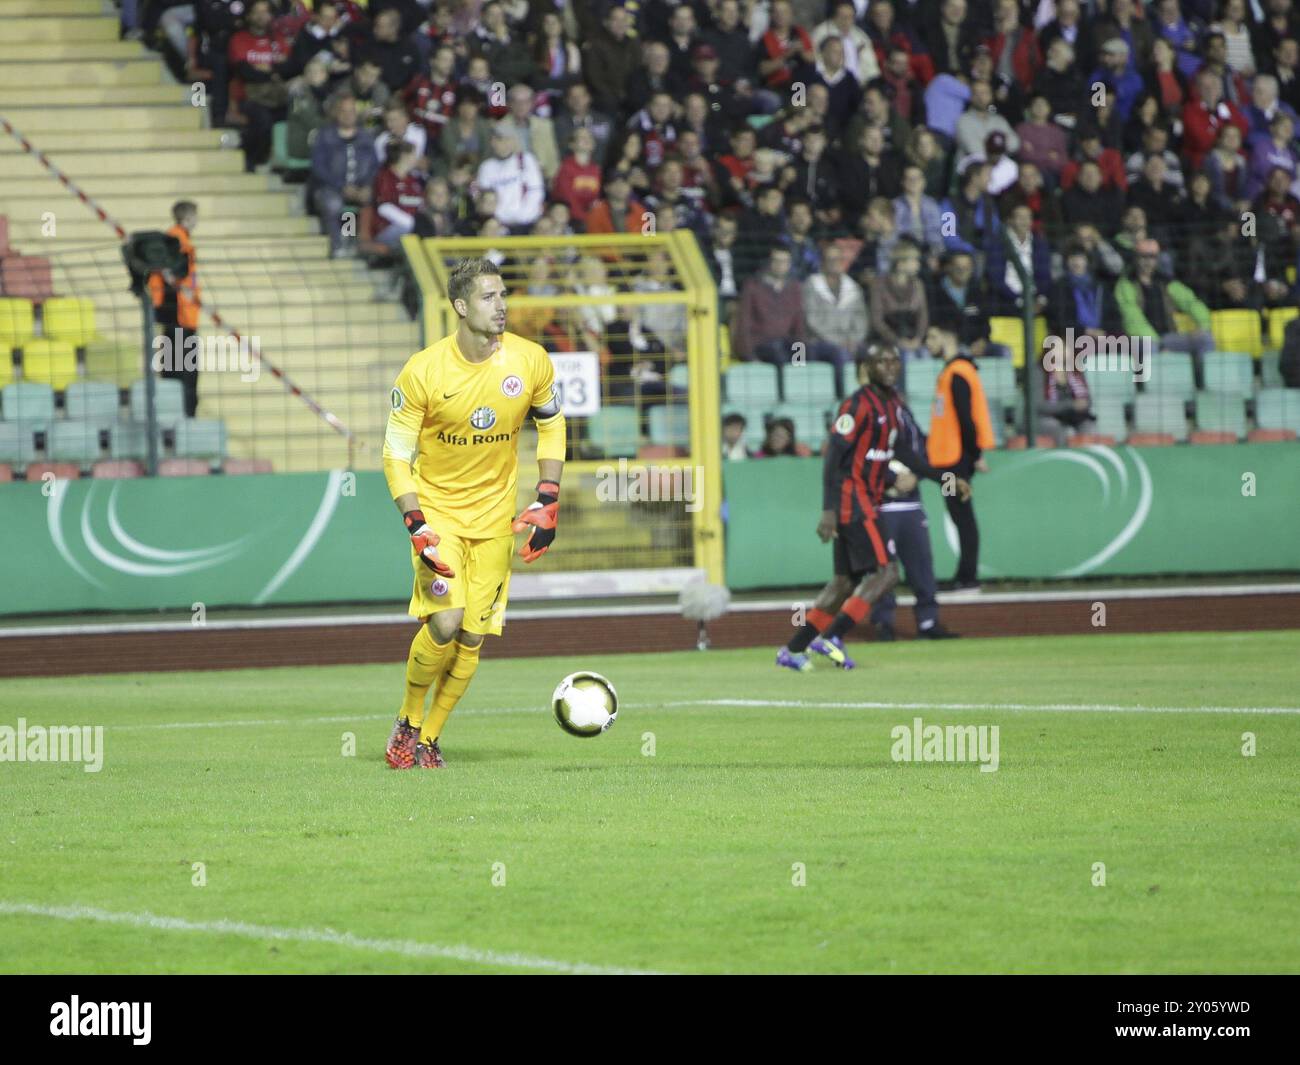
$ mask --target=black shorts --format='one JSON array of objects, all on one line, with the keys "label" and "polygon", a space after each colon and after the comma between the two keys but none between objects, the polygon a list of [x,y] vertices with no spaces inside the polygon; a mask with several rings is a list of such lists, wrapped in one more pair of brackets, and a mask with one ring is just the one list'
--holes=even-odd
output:
[{"label": "black shorts", "polygon": [[838,576],[847,576],[855,578],[882,568],[896,557],[892,539],[887,539],[881,532],[874,519],[838,525],[836,538],[833,543],[834,573]]}]

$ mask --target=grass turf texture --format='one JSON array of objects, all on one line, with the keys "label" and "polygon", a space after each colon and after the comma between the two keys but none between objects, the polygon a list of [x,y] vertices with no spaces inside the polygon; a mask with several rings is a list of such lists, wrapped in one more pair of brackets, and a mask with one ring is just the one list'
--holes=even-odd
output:
[{"label": "grass turf texture", "polygon": [[[1300,970],[1300,830],[1295,791],[1300,715],[664,705],[710,699],[834,702],[1084,704],[1166,707],[1287,707],[1299,703],[1300,633],[1064,637],[859,646],[859,671],[777,672],[769,649],[494,661],[490,652],[443,736],[449,770],[392,772],[381,755],[401,685],[401,665],[0,681],[0,724],[105,724],[105,762],[98,775],[71,764],[0,764],[0,901],[320,930],[604,966],[673,971],[1243,972]],[[508,964],[200,931],[169,931],[10,913],[0,915],[0,969],[12,972],[526,972]],[[927,723],[1000,725],[1000,767],[892,761],[890,729],[917,716]],[[614,730],[593,740],[572,739],[553,724],[547,704],[552,685],[573,668],[596,668],[616,682],[623,705]],[[192,887],[192,862],[205,862],[207,886]],[[1242,756],[1245,731],[1257,735],[1258,754]],[[806,887],[792,885],[794,862],[806,866]],[[1106,886],[1093,886],[1095,862],[1105,862]],[[356,756],[344,756],[345,732],[356,733]],[[655,756],[642,754],[645,732],[654,733]],[[494,863],[504,863],[505,885],[493,886]],[[152,727],[219,722],[229,727]]]}]

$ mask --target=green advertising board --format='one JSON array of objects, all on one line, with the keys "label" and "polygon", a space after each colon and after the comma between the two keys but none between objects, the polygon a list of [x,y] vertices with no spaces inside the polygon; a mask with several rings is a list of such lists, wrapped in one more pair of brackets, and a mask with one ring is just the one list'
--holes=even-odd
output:
[{"label": "green advertising board", "polygon": [[[1300,570],[1300,445],[1286,443],[1162,448],[1098,447],[990,453],[990,473],[976,476],[973,484],[981,541],[980,578],[1052,579],[1194,573],[1210,574]],[[780,458],[727,463],[723,477],[727,502],[727,583],[732,589],[821,584],[831,575],[831,547],[820,542],[814,532],[822,506],[821,459]],[[922,490],[939,579],[953,575],[958,542],[937,485],[926,481]]]}]

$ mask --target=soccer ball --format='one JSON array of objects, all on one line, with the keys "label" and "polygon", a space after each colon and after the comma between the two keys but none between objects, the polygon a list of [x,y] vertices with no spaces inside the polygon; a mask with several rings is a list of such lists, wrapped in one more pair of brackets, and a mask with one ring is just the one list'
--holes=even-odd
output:
[{"label": "soccer ball", "polygon": [[580,671],[565,677],[556,688],[553,695],[553,713],[559,726],[572,735],[580,737],[596,736],[612,727],[617,717],[617,694],[611,682],[601,675],[590,671]]}]

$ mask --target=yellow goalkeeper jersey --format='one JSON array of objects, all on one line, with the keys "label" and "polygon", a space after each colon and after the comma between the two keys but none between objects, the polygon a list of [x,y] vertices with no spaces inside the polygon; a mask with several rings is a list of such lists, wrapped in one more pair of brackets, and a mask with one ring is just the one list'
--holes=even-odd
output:
[{"label": "yellow goalkeeper jersey", "polygon": [[[554,365],[543,347],[516,334],[504,332],[498,349],[484,362],[472,363],[463,356],[454,333],[412,356],[398,376],[390,397],[391,405],[384,447],[384,468],[392,498],[414,491],[432,529],[473,539],[509,535],[516,505],[519,434],[531,408],[557,407],[553,400]],[[544,420],[563,423],[562,414]]]}]

